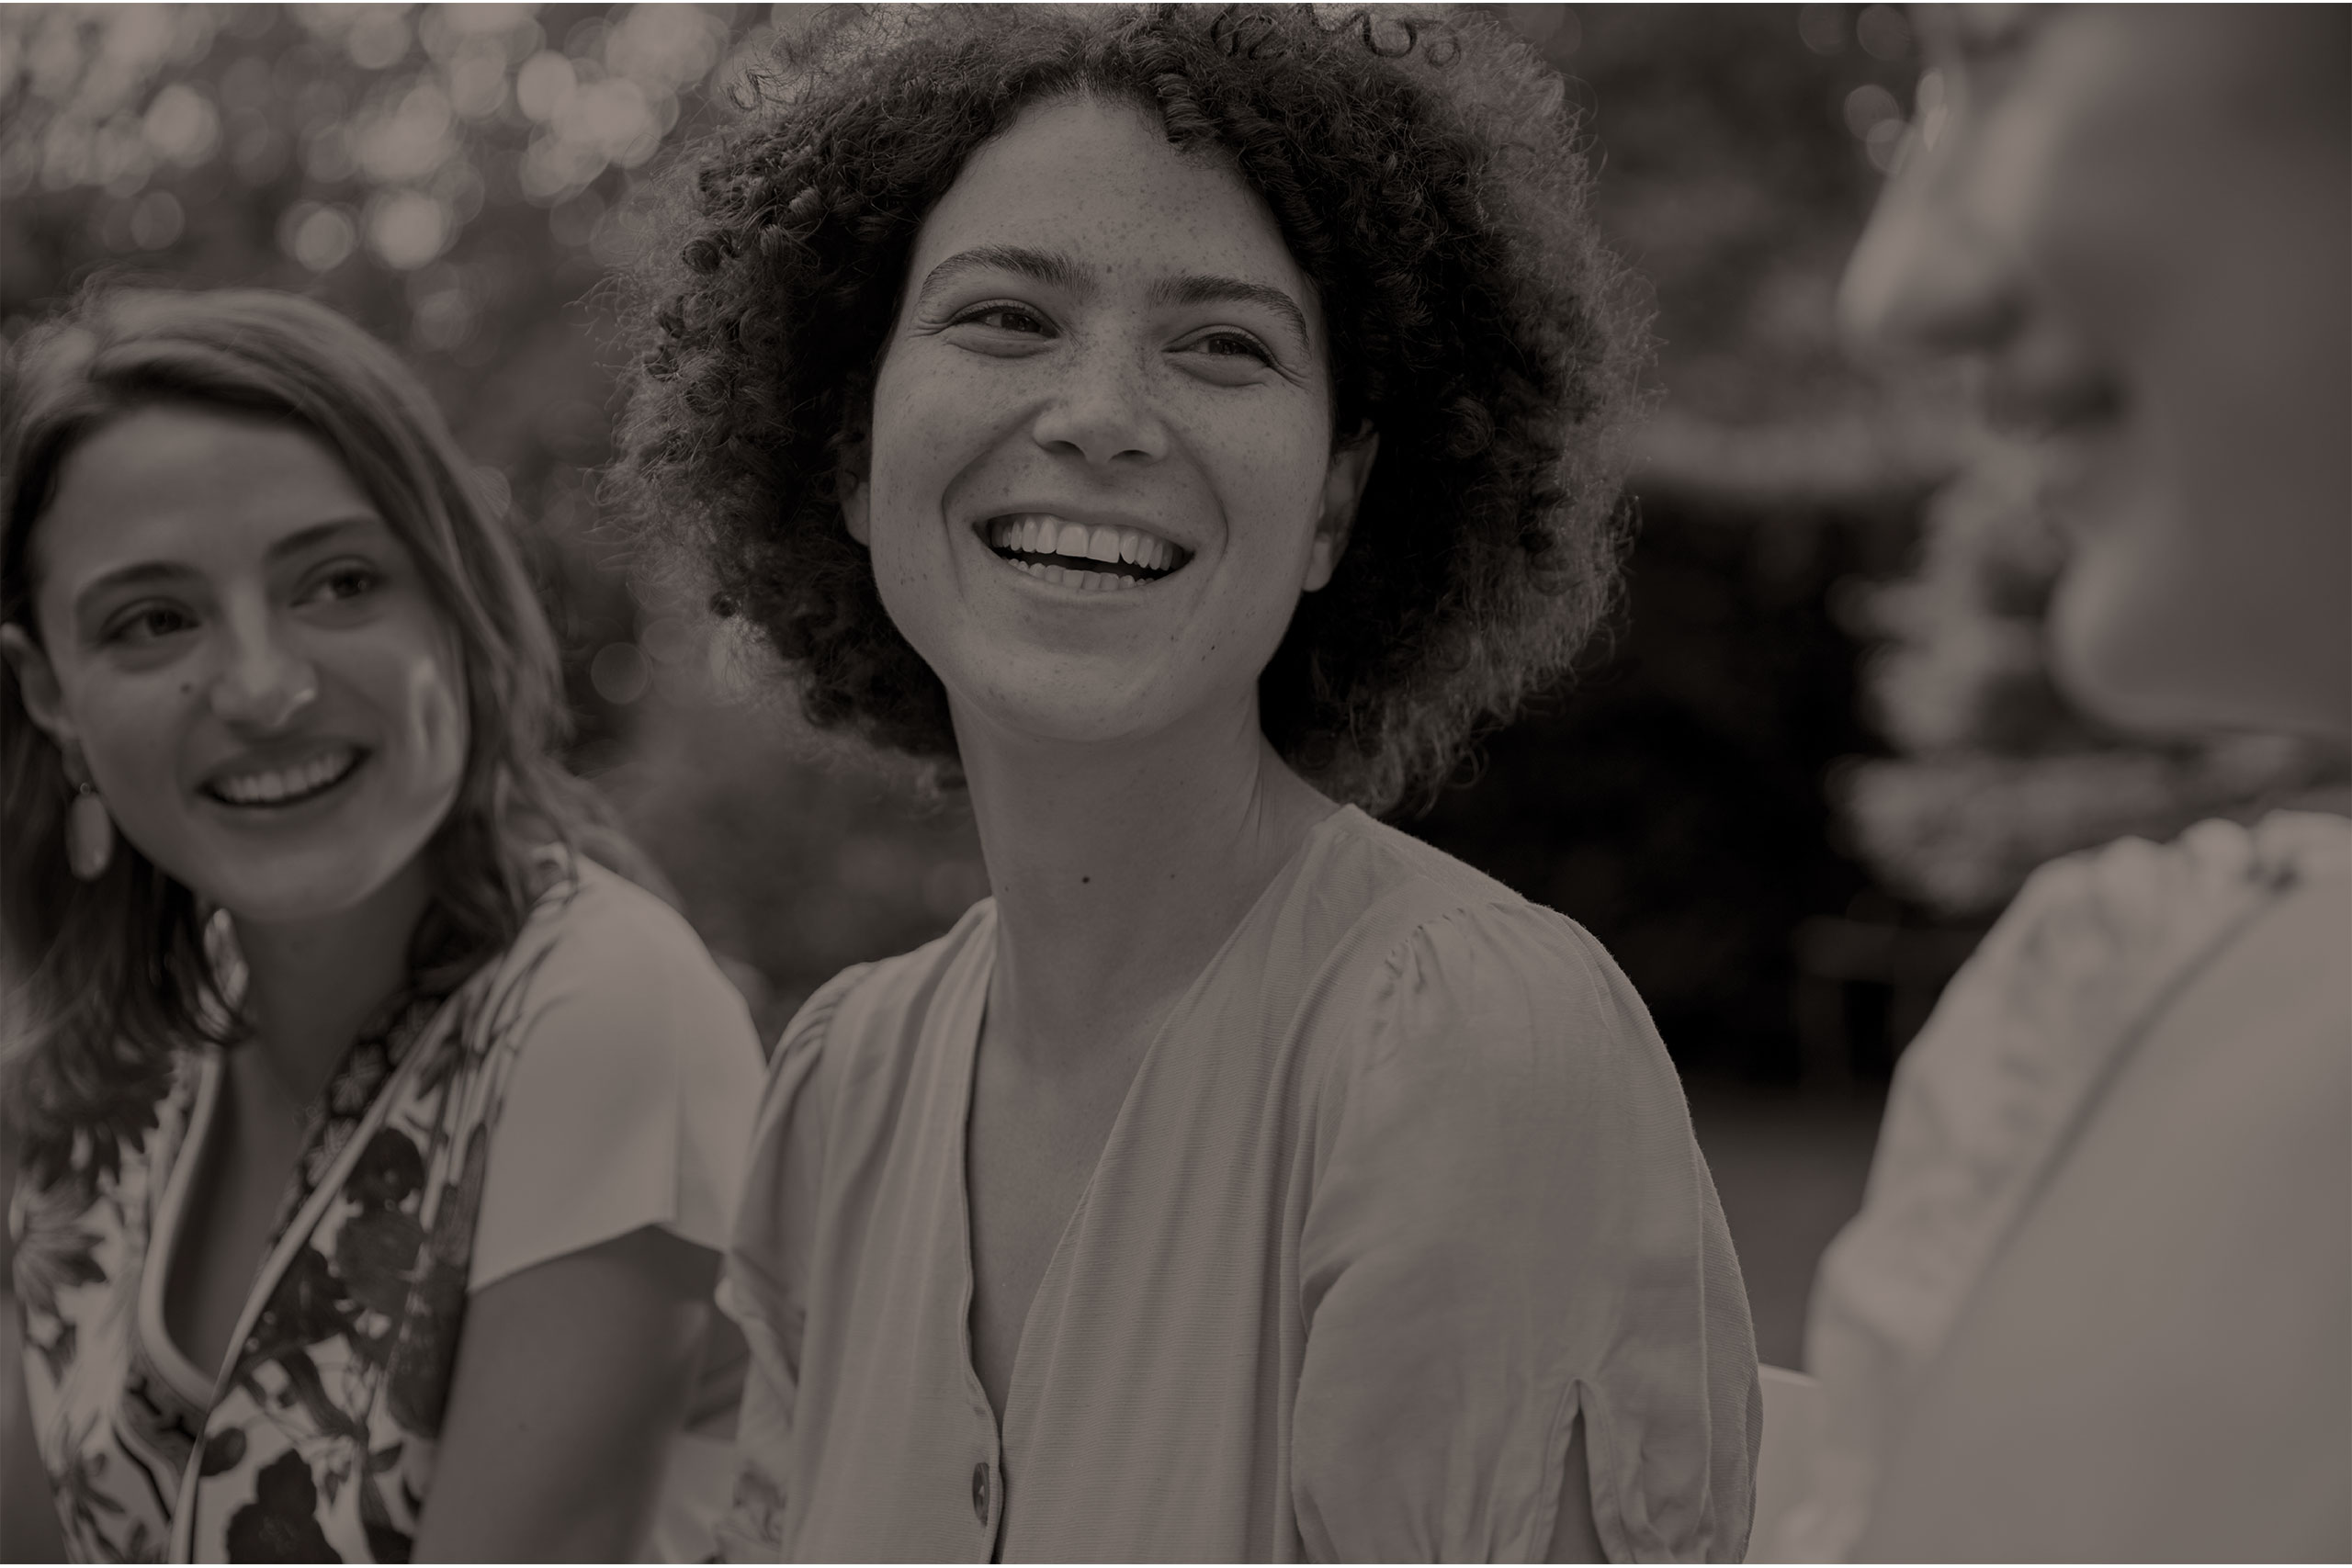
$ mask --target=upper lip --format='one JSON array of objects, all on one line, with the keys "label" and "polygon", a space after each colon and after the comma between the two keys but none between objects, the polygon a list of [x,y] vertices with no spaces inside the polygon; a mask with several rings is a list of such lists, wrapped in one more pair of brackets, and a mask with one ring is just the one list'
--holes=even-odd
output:
[{"label": "upper lip", "polygon": [[213,788],[229,780],[300,768],[323,758],[345,752],[363,756],[367,749],[356,742],[342,739],[311,738],[247,750],[206,770],[198,781],[200,788]]}]

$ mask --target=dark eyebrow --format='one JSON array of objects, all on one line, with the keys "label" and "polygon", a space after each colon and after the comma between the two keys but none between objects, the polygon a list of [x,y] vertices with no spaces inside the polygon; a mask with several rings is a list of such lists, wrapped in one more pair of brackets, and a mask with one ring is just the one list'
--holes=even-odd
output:
[{"label": "dark eyebrow", "polygon": [[347,531],[374,525],[380,526],[382,521],[372,513],[362,513],[335,519],[307,526],[285,536],[274,543],[266,552],[266,558],[274,561],[300,553]]},{"label": "dark eyebrow", "polygon": [[[196,575],[187,565],[161,560],[135,563],[99,575],[84,587],[75,603],[83,606],[108,592],[156,582],[173,581]],[[328,542],[348,530],[380,525],[380,520],[372,514],[357,514],[306,526],[275,542],[266,554],[270,560],[278,560]]]},{"label": "dark eyebrow", "polygon": [[917,298],[923,302],[957,277],[968,272],[991,269],[1012,272],[1060,288],[1080,291],[1091,285],[1080,270],[1066,254],[1028,247],[990,244],[958,252],[939,263],[927,275]]},{"label": "dark eyebrow", "polygon": [[1296,335],[1302,347],[1311,348],[1313,343],[1304,310],[1286,292],[1272,287],[1219,276],[1188,275],[1156,285],[1153,296],[1161,302],[1181,305],[1227,303],[1253,304],[1279,315]]}]

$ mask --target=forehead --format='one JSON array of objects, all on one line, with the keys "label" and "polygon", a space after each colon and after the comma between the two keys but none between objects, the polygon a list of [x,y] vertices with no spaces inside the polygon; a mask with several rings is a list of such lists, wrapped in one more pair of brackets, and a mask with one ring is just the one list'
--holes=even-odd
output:
[{"label": "forehead", "polygon": [[1073,96],[1030,106],[1003,132],[977,151],[922,227],[912,257],[911,275],[919,279],[937,262],[976,245],[1015,245],[1062,252],[1095,277],[1114,287],[1184,274],[1225,276],[1277,287],[1311,305],[1312,286],[1293,259],[1269,208],[1226,159],[1215,153],[1177,149],[1150,112],[1127,102]]},{"label": "forehead", "polygon": [[284,536],[323,522],[378,517],[373,503],[337,457],[320,439],[295,426],[228,412],[158,405],[124,413],[76,445],[61,465],[50,500],[34,527],[30,558],[45,587],[63,587],[131,562],[153,560],[203,570],[261,558]]}]

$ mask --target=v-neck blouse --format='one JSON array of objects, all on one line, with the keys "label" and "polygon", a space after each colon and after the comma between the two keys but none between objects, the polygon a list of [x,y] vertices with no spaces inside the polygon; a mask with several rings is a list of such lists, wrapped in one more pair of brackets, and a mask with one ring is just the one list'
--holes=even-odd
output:
[{"label": "v-neck blouse", "polygon": [[[714,1250],[729,1235],[762,1063],[747,1010],[684,919],[642,889],[587,862],[542,899],[516,942],[447,998],[425,997],[356,1044],[329,1084],[280,1224],[219,1375],[197,1367],[166,1331],[163,1303],[193,1177],[222,1090],[220,1051],[193,1045],[175,1053],[168,1090],[143,1128],[116,1147],[83,1134],[72,1166],[43,1181],[21,1172],[11,1208],[28,1405],[68,1550],[76,1561],[220,1560],[267,1549],[305,1560],[405,1560],[433,1472],[440,1417],[467,1297],[517,1271],[651,1224]],[[657,1526],[662,1549],[704,1555],[715,1506],[680,1438]]]},{"label": "v-neck blouse", "polygon": [[986,900],[928,947],[837,976],[793,1021],[774,1060],[720,1299],[752,1342],[735,1508],[718,1533],[735,1560],[1539,1560],[1550,1541],[1568,1442],[1581,1418],[1599,1538],[1612,1560],[1738,1560],[1747,1542],[1760,1416],[1752,1331],[1736,1258],[1673,1067],[1637,994],[1589,933],[1446,856],[1348,807],[1320,823],[1177,1006],[1147,1054],[1029,1310],[1001,1427],[969,1359],[971,1275],[963,1144],[996,925]]}]

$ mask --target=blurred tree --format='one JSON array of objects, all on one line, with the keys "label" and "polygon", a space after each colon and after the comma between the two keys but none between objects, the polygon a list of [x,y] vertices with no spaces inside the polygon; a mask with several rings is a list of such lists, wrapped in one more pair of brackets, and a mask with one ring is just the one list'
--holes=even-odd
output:
[{"label": "blurred tree", "polygon": [[607,457],[608,370],[583,299],[631,237],[608,215],[658,150],[723,111],[726,84],[774,30],[765,9],[699,6],[17,5],[0,13],[0,337],[94,275],[285,288],[323,299],[403,350],[440,399],[460,440],[514,505],[566,645],[587,758],[611,755],[628,716],[588,679],[594,649],[631,635],[634,612],[597,539],[588,477]]},{"label": "blurred tree", "polygon": [[[669,147],[729,113],[725,89],[799,8],[715,6],[0,6],[0,337],[98,272],[290,288],[324,298],[404,349],[525,530],[565,644],[582,772],[601,776],[769,1020],[839,964],[908,946],[941,928],[981,886],[969,824],[956,808],[920,807],[895,774],[846,765],[747,694],[739,661],[661,584],[631,585],[597,514],[593,475],[608,456],[612,335],[591,306],[598,277],[649,238],[629,222],[631,189]],[[1949,465],[1946,406],[1931,389],[1892,396],[1845,367],[1831,315],[1837,272],[1898,144],[1916,63],[1903,12],[1888,6],[1533,6],[1498,10],[1566,73],[1603,167],[1598,215],[1616,246],[1656,287],[1666,410],[1645,439],[1629,627],[1586,675],[1488,743],[1483,770],[1407,825],[1590,924],[1658,1004],[1678,1054],[1766,1070],[1788,1058],[1792,927],[1849,901],[1864,874],[1837,850],[1820,776],[1834,758],[1873,746],[1855,720],[1853,654],[1829,608],[1839,579],[1894,570],[1919,498]]]},{"label": "blurred tree", "polygon": [[1627,601],[1619,631],[1577,676],[1487,741],[1456,786],[1403,825],[1589,926],[1626,967],[1682,1066],[1783,1081],[1800,1071],[1797,932],[1808,919],[1842,914],[1870,886],[1868,871],[1842,852],[1822,780],[1838,759],[1875,746],[1857,717],[1855,648],[1831,609],[1841,581],[1892,573],[1905,558],[1917,505],[1951,466],[1950,409],[1933,386],[1891,397],[1850,368],[1838,343],[1833,299],[1845,256],[1894,156],[1916,62],[1907,21],[1885,6],[1514,7],[1505,12],[1567,73],[1602,164],[1597,212],[1612,243],[1656,289],[1663,408],[1642,439]]}]

